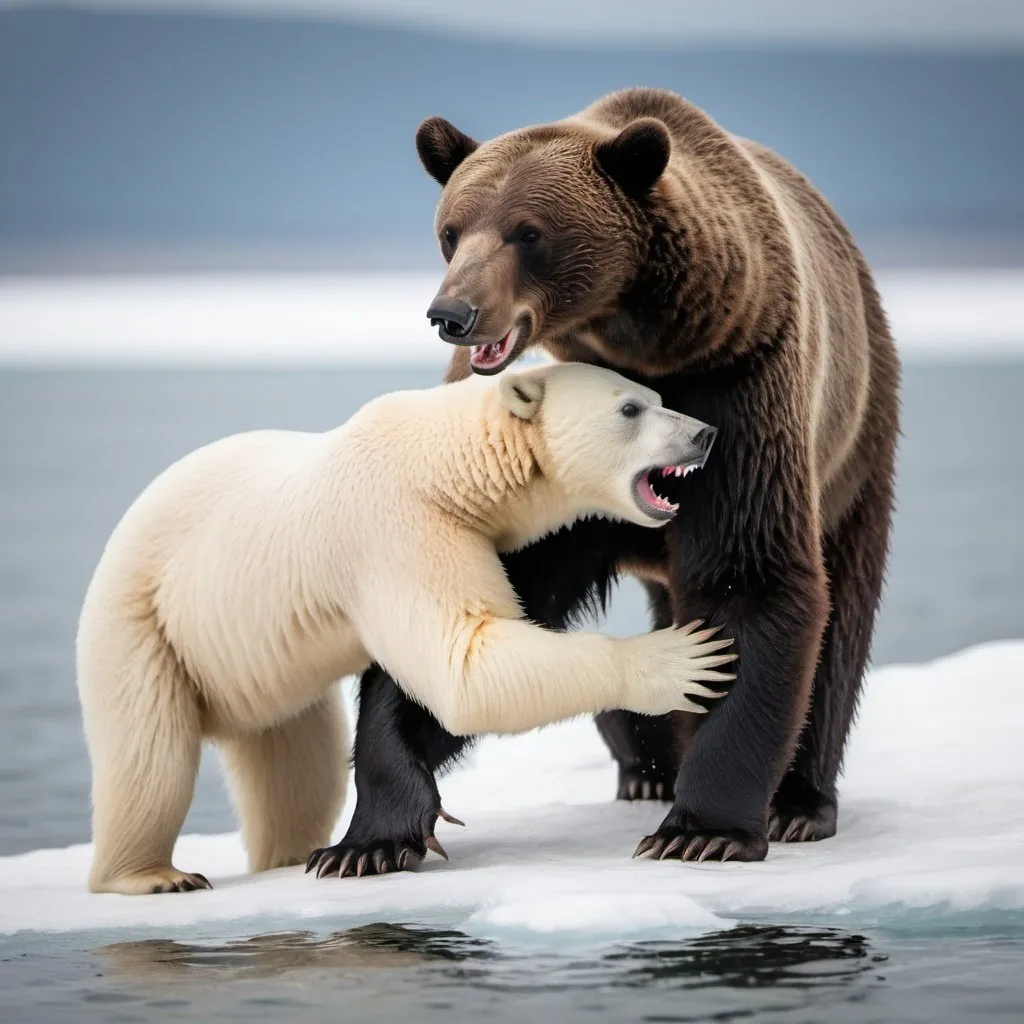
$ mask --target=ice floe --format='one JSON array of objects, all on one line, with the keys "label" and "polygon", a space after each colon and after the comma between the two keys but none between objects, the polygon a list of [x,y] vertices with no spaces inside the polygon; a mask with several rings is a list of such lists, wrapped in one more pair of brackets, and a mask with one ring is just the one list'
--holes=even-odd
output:
[{"label": "ice floe", "polygon": [[581,719],[514,738],[487,738],[470,759],[440,783],[445,806],[467,822],[465,830],[440,822],[438,833],[451,858],[448,864],[432,855],[419,872],[358,879],[313,879],[297,867],[249,876],[237,834],[182,836],[174,856],[177,866],[209,875],[214,891],[137,897],[87,893],[88,845],[0,858],[0,930],[193,929],[231,922],[257,932],[268,922],[308,927],[318,919],[333,926],[377,920],[440,923],[482,935],[617,937],[716,930],[742,919],[832,917],[839,924],[853,914],[883,923],[913,912],[954,916],[966,912],[1019,913],[1024,907],[1024,641],[984,644],[928,665],[882,667],[871,674],[849,751],[842,791],[840,834],[820,844],[772,845],[765,863],[689,865],[630,859],[637,839],[657,826],[665,806],[611,801],[616,772],[591,722]]}]

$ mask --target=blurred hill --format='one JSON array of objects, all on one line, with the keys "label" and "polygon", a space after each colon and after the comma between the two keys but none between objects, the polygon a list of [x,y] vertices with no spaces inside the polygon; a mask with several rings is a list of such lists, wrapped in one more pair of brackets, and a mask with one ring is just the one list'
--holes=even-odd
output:
[{"label": "blurred hill", "polygon": [[745,47],[678,50],[505,43],[338,18],[240,17],[191,12],[139,14],[17,8],[0,11],[0,272],[90,269],[433,266],[437,258],[430,228],[437,190],[417,162],[412,135],[421,117],[440,112],[478,138],[572,113],[608,90],[642,83],[671,88],[697,102],[729,129],[772,145],[821,186],[878,264],[1024,264],[1024,54],[1018,51]]}]

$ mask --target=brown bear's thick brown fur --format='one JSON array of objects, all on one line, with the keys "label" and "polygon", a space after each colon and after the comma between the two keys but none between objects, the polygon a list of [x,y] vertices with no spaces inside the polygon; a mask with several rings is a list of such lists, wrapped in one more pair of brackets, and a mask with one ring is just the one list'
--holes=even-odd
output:
[{"label": "brown bear's thick brown fur", "polygon": [[[869,270],[838,216],[809,182],[770,149],[729,134],[698,108],[669,92],[635,89],[610,95],[566,121],[519,130],[480,145],[438,117],[422,123],[416,142],[425,167],[444,187],[435,224],[449,268],[434,308],[444,339],[458,343],[448,378],[499,370],[528,346],[541,345],[560,360],[587,360],[612,367],[661,391],[666,405],[718,426],[720,435],[705,470],[668,485],[682,512],[666,530],[653,535],[623,524],[586,521],[506,559],[507,570],[531,618],[561,628],[594,601],[603,601],[617,572],[638,574],[649,588],[656,626],[703,616],[737,639],[739,677],[730,697],[693,735],[688,721],[613,713],[600,716],[598,725],[620,765],[619,797],[675,797],[659,832],[641,842],[640,852],[685,859],[761,859],[769,838],[796,841],[830,837],[836,829],[836,780],[870,645],[887,554],[898,421],[899,363]],[[391,840],[437,801],[432,771],[458,753],[461,743],[399,699],[385,674],[372,668],[363,679],[363,715],[378,747],[356,744],[357,809],[352,840],[369,846]],[[384,808],[383,792],[408,794]]]}]

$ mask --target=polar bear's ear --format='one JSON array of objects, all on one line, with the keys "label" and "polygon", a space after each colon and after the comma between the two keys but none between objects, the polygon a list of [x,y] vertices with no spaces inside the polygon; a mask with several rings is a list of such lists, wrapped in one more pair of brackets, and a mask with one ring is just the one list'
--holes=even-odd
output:
[{"label": "polar bear's ear", "polygon": [[544,393],[544,383],[539,377],[524,374],[504,373],[499,381],[499,392],[502,403],[509,412],[520,419],[529,420],[534,417],[541,404]]}]

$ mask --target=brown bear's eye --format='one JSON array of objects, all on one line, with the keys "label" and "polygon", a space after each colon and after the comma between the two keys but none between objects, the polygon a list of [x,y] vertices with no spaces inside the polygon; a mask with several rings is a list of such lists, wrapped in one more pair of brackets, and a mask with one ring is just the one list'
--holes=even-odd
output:
[{"label": "brown bear's eye", "polygon": [[540,239],[540,232],[535,228],[528,228],[523,230],[520,236],[520,244],[527,247],[531,247],[537,244]]},{"label": "brown bear's eye", "polygon": [[458,239],[458,233],[453,227],[449,226],[444,228],[442,234],[443,242],[449,247],[454,247]]}]

